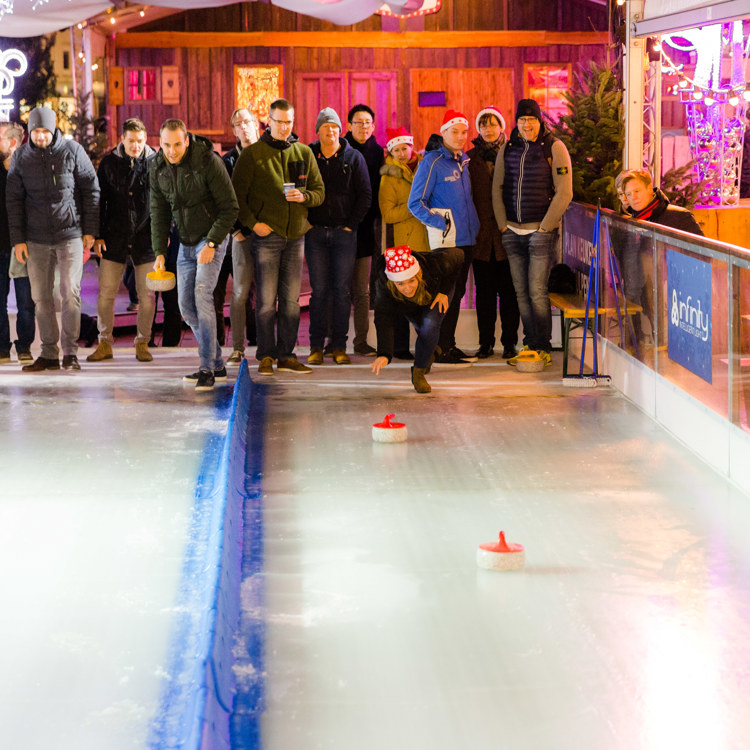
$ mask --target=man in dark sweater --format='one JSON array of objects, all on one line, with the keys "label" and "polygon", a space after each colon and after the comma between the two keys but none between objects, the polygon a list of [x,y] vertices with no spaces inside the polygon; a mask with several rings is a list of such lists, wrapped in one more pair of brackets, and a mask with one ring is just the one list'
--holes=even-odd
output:
[{"label": "man in dark sweater", "polygon": [[380,240],[380,212],[378,199],[380,180],[380,170],[385,160],[383,147],[377,142],[374,133],[375,114],[371,108],[364,104],[356,104],[348,113],[349,132],[344,136],[350,145],[364,156],[370,178],[372,196],[370,208],[357,230],[357,254],[352,285],[352,299],[354,311],[354,350],[358,355],[375,356],[376,350],[368,344],[371,266],[371,256],[379,254]]},{"label": "man in dark sweater", "polygon": [[346,344],[351,306],[351,287],[357,249],[357,229],[370,208],[371,188],[366,162],[362,155],[340,137],[341,123],[337,113],[331,108],[325,108],[317,115],[316,130],[319,140],[310,145],[325,186],[325,200],[321,206],[310,209],[308,219],[312,226],[305,239],[305,253],[312,290],[309,307],[310,317],[310,354],[307,364],[322,365],[324,358],[324,342],[328,328],[329,308],[332,312],[330,342],[333,358],[336,364],[350,364],[351,360],[346,352]]},{"label": "man in dark sweater", "polygon": [[[7,301],[10,288],[10,277],[11,247],[5,198],[7,175],[13,153],[22,143],[24,131],[19,124],[7,122],[0,122],[0,364],[11,362],[11,349],[10,328],[7,307]],[[27,363],[32,361],[30,348],[35,336],[34,309],[28,275],[13,278],[17,310],[15,345],[18,361]]]}]

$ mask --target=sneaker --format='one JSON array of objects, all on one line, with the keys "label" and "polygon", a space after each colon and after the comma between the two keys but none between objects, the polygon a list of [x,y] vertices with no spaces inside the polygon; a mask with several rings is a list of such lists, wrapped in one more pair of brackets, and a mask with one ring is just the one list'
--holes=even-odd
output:
[{"label": "sneaker", "polygon": [[509,347],[504,347],[502,355],[502,359],[510,359],[516,356],[518,352],[514,346],[507,346]]},{"label": "sneaker", "polygon": [[76,355],[64,355],[62,361],[62,365],[63,369],[67,370],[71,370],[80,371],[81,367],[79,363]]},{"label": "sneaker", "polygon": [[148,348],[148,344],[142,341],[135,344],[135,356],[138,361],[145,362],[153,361],[153,357]]},{"label": "sneaker", "polygon": [[295,358],[291,357],[291,358],[280,360],[277,366],[277,371],[284,372],[291,372],[297,374],[311,374],[312,369],[301,363]]},{"label": "sneaker", "polygon": [[197,372],[198,376],[195,387],[195,391],[208,391],[213,389],[215,385],[215,380],[214,373],[210,370],[201,370]]},{"label": "sneaker", "polygon": [[113,359],[113,350],[111,345],[109,342],[102,340],[99,343],[95,351],[86,357],[87,361],[94,362]]},{"label": "sneaker", "polygon": [[46,370],[60,370],[60,365],[59,360],[41,357],[38,357],[33,363],[22,367],[22,371],[31,372],[38,372]]},{"label": "sneaker", "polygon": [[459,356],[454,348],[445,353],[436,351],[434,361],[436,364],[451,365],[469,365],[471,362]]},{"label": "sneaker", "polygon": [[18,361],[22,363],[27,362],[33,362],[33,356],[29,350],[23,350],[17,352]]},{"label": "sneaker", "polygon": [[273,358],[269,357],[265,357],[261,359],[258,368],[258,374],[263,375],[274,375],[273,364]]},{"label": "sneaker", "polygon": [[354,353],[361,356],[372,357],[376,356],[377,350],[365,342],[354,346]]},{"label": "sneaker", "polygon": [[230,355],[227,360],[227,364],[232,365],[239,365],[244,358],[244,351],[234,349]]},{"label": "sneaker", "polygon": [[538,354],[540,358],[544,361],[544,366],[546,367],[551,366],[552,362],[551,353],[547,351],[542,350],[538,350]]},{"label": "sneaker", "polygon": [[494,354],[494,347],[485,345],[480,347],[475,356],[479,359],[486,359],[492,357]]},{"label": "sneaker", "polygon": [[[213,374],[214,381],[218,382],[227,380],[226,368],[225,367],[213,371],[212,376]],[[200,378],[203,370],[200,370],[193,373],[183,376],[183,382],[192,383],[196,383]]]},{"label": "sneaker", "polygon": [[346,365],[351,364],[351,360],[346,351],[342,350],[335,350],[333,353],[333,358],[336,364],[342,365]]},{"label": "sneaker", "polygon": [[[516,354],[516,355],[512,357],[507,360],[507,364],[511,366],[516,366],[518,361],[519,354]],[[521,351],[521,353],[525,352],[526,351],[530,351],[530,347],[526,345],[525,345]]]},{"label": "sneaker", "polygon": [[11,362],[12,360],[11,361],[10,351],[7,351],[3,350],[1,351],[0,352],[0,364],[6,364]]},{"label": "sneaker", "polygon": [[478,358],[477,356],[468,355],[455,345],[451,348],[451,352],[458,356],[461,359],[467,362],[476,362]]},{"label": "sneaker", "polygon": [[307,359],[308,365],[319,366],[324,364],[324,350],[320,348],[312,348],[310,354]]}]

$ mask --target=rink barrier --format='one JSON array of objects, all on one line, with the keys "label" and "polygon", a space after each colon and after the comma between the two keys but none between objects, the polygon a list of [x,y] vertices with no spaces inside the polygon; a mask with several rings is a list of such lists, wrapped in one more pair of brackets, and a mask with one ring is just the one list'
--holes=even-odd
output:
[{"label": "rink barrier", "polygon": [[165,683],[157,713],[151,723],[147,747],[156,750],[230,750],[230,721],[234,692],[233,651],[235,634],[239,620],[242,561],[243,508],[245,500],[246,441],[251,397],[251,386],[246,360],[243,360],[231,397],[217,393],[217,421],[228,419],[226,431],[209,433],[196,485],[194,505],[175,610],[175,623],[168,654]]}]

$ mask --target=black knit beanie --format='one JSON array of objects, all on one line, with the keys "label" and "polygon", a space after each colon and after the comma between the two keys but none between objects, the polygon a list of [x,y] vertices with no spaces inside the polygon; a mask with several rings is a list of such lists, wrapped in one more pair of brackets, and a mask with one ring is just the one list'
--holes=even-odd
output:
[{"label": "black knit beanie", "polygon": [[522,117],[535,117],[542,123],[542,113],[539,105],[534,99],[523,99],[519,101],[516,112],[516,122]]}]

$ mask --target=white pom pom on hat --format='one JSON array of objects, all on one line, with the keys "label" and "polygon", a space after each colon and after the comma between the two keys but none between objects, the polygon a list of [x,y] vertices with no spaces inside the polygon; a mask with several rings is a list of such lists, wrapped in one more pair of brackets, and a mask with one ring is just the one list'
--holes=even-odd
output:
[{"label": "white pom pom on hat", "polygon": [[413,277],[419,272],[420,268],[419,264],[412,254],[409,246],[404,245],[387,249],[384,254],[385,260],[385,272],[388,279],[394,282],[405,281]]}]

